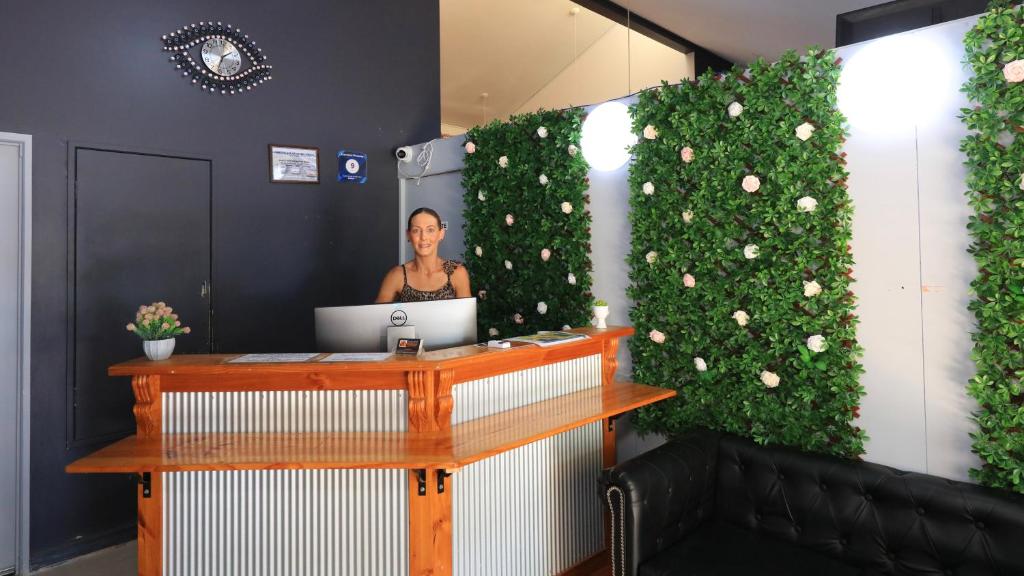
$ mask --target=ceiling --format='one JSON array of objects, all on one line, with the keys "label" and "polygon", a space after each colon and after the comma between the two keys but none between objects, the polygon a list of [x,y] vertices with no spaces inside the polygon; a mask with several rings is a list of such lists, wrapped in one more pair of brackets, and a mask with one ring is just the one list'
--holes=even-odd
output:
[{"label": "ceiling", "polygon": [[[572,10],[581,7],[569,0],[440,0],[441,80],[442,123],[470,127],[517,110],[582,53],[618,25],[582,7],[574,17]],[[744,65],[760,55],[772,61],[787,49],[816,45],[834,47],[836,15],[880,3],[885,0],[615,0],[618,4],[672,32],[727,59]]]},{"label": "ceiling", "polygon": [[570,12],[579,6],[569,0],[440,0],[441,78],[442,122],[469,127],[517,109],[572,62],[574,55],[583,52],[615,25],[610,20],[582,8],[575,17]]},{"label": "ceiling", "polygon": [[615,0],[618,4],[678,35],[734,62],[746,64],[760,55],[771,61],[776,59],[786,50],[815,44],[828,48],[834,47],[836,15],[883,3],[887,0]]}]

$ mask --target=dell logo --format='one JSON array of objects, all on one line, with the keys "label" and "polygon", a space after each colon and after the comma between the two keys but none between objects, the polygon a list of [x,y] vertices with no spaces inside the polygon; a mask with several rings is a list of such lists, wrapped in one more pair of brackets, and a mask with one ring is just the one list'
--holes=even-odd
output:
[{"label": "dell logo", "polygon": [[392,325],[397,326],[403,326],[407,322],[408,318],[406,313],[402,310],[395,310],[391,315],[390,320]]}]

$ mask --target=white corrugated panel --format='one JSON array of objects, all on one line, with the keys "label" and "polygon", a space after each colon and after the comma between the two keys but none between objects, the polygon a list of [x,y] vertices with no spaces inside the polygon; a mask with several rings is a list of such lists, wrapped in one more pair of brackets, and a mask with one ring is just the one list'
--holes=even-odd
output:
[{"label": "white corrugated panel", "polygon": [[[408,574],[408,474],[403,470],[276,470],[268,471],[181,472],[163,474],[163,551],[165,576],[209,576],[243,575],[263,576],[312,575],[371,576]],[[169,393],[162,395],[164,433],[243,432],[401,431],[407,428],[406,391],[304,391],[300,392]]]},{"label": "white corrugated panel", "polygon": [[[541,576],[558,574],[600,551],[603,546],[602,508],[596,489],[596,480],[602,468],[602,423],[598,422],[487,459],[466,467],[453,475],[453,573],[457,576]],[[601,385],[601,355],[595,355],[495,377],[455,385],[453,423],[459,423]]]}]

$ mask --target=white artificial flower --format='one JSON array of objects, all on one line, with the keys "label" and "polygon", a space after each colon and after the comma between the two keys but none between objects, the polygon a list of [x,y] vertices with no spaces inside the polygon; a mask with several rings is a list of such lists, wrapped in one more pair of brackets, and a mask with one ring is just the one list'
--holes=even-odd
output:
[{"label": "white artificial flower", "polygon": [[805,122],[798,126],[795,130],[796,137],[802,141],[806,141],[814,134],[815,128],[812,124]]},{"label": "white artificial flower", "polygon": [[576,277],[573,273],[569,273],[567,277],[567,282],[571,285],[576,285],[577,281]]},{"label": "white artificial flower", "polygon": [[820,335],[813,335],[808,338],[806,344],[807,348],[813,352],[818,353],[822,352],[827,348],[827,344],[824,336]]},{"label": "white artificial flower", "polygon": [[542,185],[546,185],[550,182],[548,178],[545,174],[541,174],[538,179],[539,183]]},{"label": "white artificial flower", "polygon": [[775,388],[779,385],[780,381],[780,377],[776,374],[772,372],[768,371],[761,371],[760,378],[763,384],[768,388]]},{"label": "white artificial flower", "polygon": [[686,272],[683,277],[683,283],[686,288],[694,288],[696,285],[696,280],[694,276]]},{"label": "white artificial flower", "polygon": [[567,324],[562,326],[562,330],[565,331],[571,330],[571,326]]},{"label": "white artificial flower", "polygon": [[547,248],[541,249],[540,256],[542,260],[542,261],[546,262],[550,259],[551,255],[551,251]]},{"label": "white artificial flower", "polygon": [[1020,59],[1007,63],[1003,68],[1003,75],[1006,80],[1011,83],[1018,83],[1024,81],[1024,59]]},{"label": "white artificial flower", "polygon": [[682,218],[685,224],[691,224],[694,217],[694,213],[692,211],[688,210],[682,213]]},{"label": "white artificial flower", "polygon": [[694,150],[690,147],[686,146],[680,150],[680,156],[682,161],[686,163],[690,163],[694,158]]},{"label": "white artificial flower", "polygon": [[642,190],[645,195],[653,195],[654,191],[655,191],[654,186],[652,182],[648,181],[642,185]]},{"label": "white artificial flower", "polygon": [[662,344],[665,342],[666,338],[665,334],[657,330],[651,330],[649,333],[649,339],[658,344]]},{"label": "white artificial flower", "polygon": [[567,150],[570,156],[574,157],[577,155],[578,151],[578,147],[572,144],[570,144],[567,148]]},{"label": "white artificial flower", "polygon": [[507,226],[511,226],[513,225],[515,221],[514,216],[510,213],[505,215],[505,222]]},{"label": "white artificial flower", "polygon": [[1024,174],[1022,174],[1020,178],[1020,183],[1019,188],[1022,190],[1024,190]]},{"label": "white artificial flower", "polygon": [[511,270],[513,269],[513,265],[509,260],[505,260],[504,263],[504,265],[507,270]]},{"label": "white artificial flower", "polygon": [[700,357],[694,357],[693,361],[695,367],[697,371],[702,372],[707,372],[708,367],[704,359]]},{"label": "white artificial flower", "polygon": [[735,118],[741,115],[744,109],[744,107],[738,102],[732,102],[727,109],[729,117]]},{"label": "white artificial flower", "polygon": [[645,258],[648,264],[652,264],[653,265],[657,259],[658,255],[656,251],[650,251],[646,254]]},{"label": "white artificial flower", "polygon": [[759,247],[754,244],[749,244],[744,247],[743,252],[746,259],[751,260],[757,258],[759,255]]},{"label": "white artificial flower", "polygon": [[538,303],[536,309],[541,315],[545,315],[548,310],[548,307],[546,303],[542,301]]},{"label": "white artificial flower", "polygon": [[803,285],[804,290],[803,292],[805,297],[813,297],[819,295],[822,291],[822,287],[815,281],[813,280],[809,282],[805,281],[804,280]]},{"label": "white artificial flower", "polygon": [[471,154],[475,153],[476,149],[476,145],[471,141],[467,141],[465,144],[465,151],[467,154]]},{"label": "white artificial flower", "polygon": [[749,321],[749,317],[748,313],[743,310],[736,310],[732,316],[732,318],[736,321],[738,325],[742,327],[747,325]]},{"label": "white artificial flower", "polygon": [[482,202],[486,200],[486,194],[483,190],[479,191],[477,196],[478,200]]},{"label": "white artificial flower", "polygon": [[541,127],[538,127],[536,132],[539,137],[543,139],[547,137],[548,135],[548,131],[546,127],[543,126],[539,126]]},{"label": "white artificial flower", "polygon": [[571,203],[566,201],[567,202],[562,202],[560,206],[561,210],[564,214],[571,214],[573,211],[573,207]]},{"label": "white artificial flower", "polygon": [[746,175],[742,181],[741,186],[746,192],[751,193],[758,191],[761,185],[760,179],[756,176],[752,175]]},{"label": "white artificial flower", "polygon": [[477,257],[482,257],[483,251],[482,247],[478,245],[479,246],[475,246],[475,248],[474,252]]},{"label": "white artificial flower", "polygon": [[818,204],[817,200],[810,196],[806,196],[801,198],[797,202],[797,207],[799,212],[807,212],[805,213],[814,212],[816,209]]},{"label": "white artificial flower", "polygon": [[513,317],[513,321],[517,324],[522,324],[524,323],[524,319],[522,315],[520,313],[516,313]]},{"label": "white artificial flower", "polygon": [[645,139],[652,140],[656,139],[658,135],[656,128],[652,125],[648,124],[643,130],[643,136]]},{"label": "white artificial flower", "polygon": [[488,331],[489,336],[494,337],[495,337],[499,335],[499,331],[495,328],[491,326]]},{"label": "white artificial flower", "polygon": [[507,156],[501,156],[498,160],[498,165],[502,168],[507,168],[509,164],[509,160],[508,160]]}]

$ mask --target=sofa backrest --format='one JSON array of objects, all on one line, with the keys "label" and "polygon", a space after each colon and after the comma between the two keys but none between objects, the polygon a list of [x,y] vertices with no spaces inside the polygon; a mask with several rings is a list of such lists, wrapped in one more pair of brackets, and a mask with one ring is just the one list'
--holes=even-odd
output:
[{"label": "sofa backrest", "polygon": [[785,448],[759,446],[747,440],[723,435],[718,452],[715,515],[721,521],[789,541],[879,574],[908,575],[938,574],[975,575],[1024,575],[1024,496],[926,475],[904,472],[880,465],[800,452]]}]

